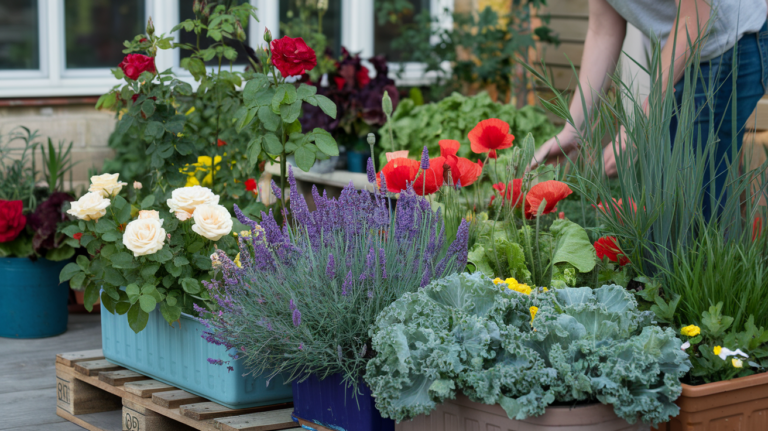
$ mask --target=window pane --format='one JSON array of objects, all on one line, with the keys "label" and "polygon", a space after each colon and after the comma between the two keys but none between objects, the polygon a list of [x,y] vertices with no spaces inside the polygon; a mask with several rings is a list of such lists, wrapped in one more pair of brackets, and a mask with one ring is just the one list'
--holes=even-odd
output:
[{"label": "window pane", "polygon": [[39,37],[37,0],[1,0],[0,5],[0,70],[39,69]]},{"label": "window pane", "polygon": [[[302,25],[302,16],[300,10],[300,4],[304,4],[306,0],[280,0],[280,10],[281,36],[285,33],[291,37],[303,37],[306,42],[308,38],[307,31],[317,31],[318,19],[318,12],[313,8],[309,8],[305,9],[304,18],[309,25]],[[328,9],[324,13],[322,19],[322,33],[326,37],[327,47],[333,57],[339,57],[341,50],[341,0],[328,0]],[[317,49],[313,45],[312,49]]]},{"label": "window pane", "polygon": [[116,67],[126,55],[121,52],[124,48],[123,41],[131,40],[138,34],[145,31],[145,0],[64,0],[65,10],[66,68],[109,68]]},{"label": "window pane", "polygon": [[388,21],[384,25],[379,25],[378,16],[375,20],[374,47],[374,51],[376,55],[384,55],[388,61],[392,62],[409,61],[415,61],[411,57],[408,52],[393,49],[391,42],[401,36],[403,26],[413,26],[416,16],[425,11],[430,13],[430,0],[411,0],[411,4],[414,6],[412,10],[401,13],[397,22],[393,23]]},{"label": "window pane", "polygon": [[[251,42],[247,27],[244,27],[246,35],[246,40],[244,43],[234,39],[224,39],[224,43],[228,46],[235,48],[238,54],[237,59],[232,63],[236,65],[246,65],[250,64],[246,53],[243,44],[247,45]],[[194,0],[179,0],[179,16],[180,22],[190,19],[196,19],[192,9]],[[181,28],[180,33],[180,42],[190,44],[195,46],[197,42],[197,35],[193,32],[187,32]],[[213,39],[205,37],[206,33],[204,29],[200,36],[200,49],[205,49],[209,47],[214,43]],[[181,49],[181,58],[188,58],[192,53],[192,51]],[[218,57],[215,58],[205,63],[210,66],[218,64]],[[222,64],[227,66],[230,61],[223,57]],[[247,3],[247,0],[237,0],[237,4]],[[215,1],[209,1],[208,4],[215,3]]]}]

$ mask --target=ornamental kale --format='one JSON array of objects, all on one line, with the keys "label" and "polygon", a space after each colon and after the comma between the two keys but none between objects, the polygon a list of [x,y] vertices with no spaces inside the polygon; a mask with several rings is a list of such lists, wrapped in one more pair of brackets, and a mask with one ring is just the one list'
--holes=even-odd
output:
[{"label": "ornamental kale", "polygon": [[414,293],[407,293],[380,314],[372,330],[373,347],[379,354],[369,362],[365,377],[383,415],[399,420],[430,413],[438,403],[454,398],[459,390],[474,401],[489,404],[500,404],[511,418],[519,420],[544,414],[546,407],[554,403],[597,402],[613,405],[616,414],[633,424],[637,419],[657,424],[679,413],[674,401],[682,391],[679,379],[690,369],[690,362],[672,328],[664,330],[652,323],[652,313],[639,311],[633,295],[620,286],[610,285],[593,290],[589,288],[537,289],[527,295],[493,283],[487,276],[464,273],[443,278]]},{"label": "ornamental kale", "polygon": [[238,356],[257,373],[282,374],[291,380],[302,379],[313,373],[321,379],[340,372],[348,384],[356,387],[373,352],[370,346],[369,330],[379,313],[406,292],[412,292],[436,279],[463,269],[466,264],[468,224],[463,222],[455,241],[445,245],[442,214],[433,212],[428,201],[416,195],[410,188],[401,194],[396,204],[378,192],[356,191],[351,185],[345,188],[338,199],[321,196],[314,187],[312,193],[317,210],[310,212],[289,170],[291,223],[280,227],[271,214],[262,214],[261,226],[243,216],[235,206],[235,212],[240,221],[252,229],[249,237],[240,236],[240,266],[219,252],[222,274],[221,281],[206,283],[219,308],[209,315],[202,309],[201,320],[209,329],[205,336],[210,342],[236,349]]}]

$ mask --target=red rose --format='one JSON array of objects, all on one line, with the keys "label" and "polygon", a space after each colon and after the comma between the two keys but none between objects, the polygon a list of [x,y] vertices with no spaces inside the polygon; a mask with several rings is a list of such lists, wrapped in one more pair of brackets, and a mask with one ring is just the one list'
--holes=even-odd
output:
[{"label": "red rose", "polygon": [[156,72],[155,63],[153,58],[140,54],[128,54],[118,66],[122,69],[125,75],[132,80],[137,80],[141,73],[148,71],[154,73]]},{"label": "red rose", "polygon": [[26,225],[26,217],[22,215],[23,205],[21,200],[12,201],[0,200],[0,243],[3,243],[13,241],[20,233]]},{"label": "red rose", "polygon": [[244,184],[247,191],[251,191],[252,192],[256,191],[258,187],[256,182],[255,179],[247,179]]},{"label": "red rose", "polygon": [[371,80],[370,76],[369,75],[369,71],[366,67],[362,66],[361,66],[360,70],[357,71],[355,77],[359,87],[362,88],[369,84]]},{"label": "red rose", "polygon": [[272,62],[284,77],[300,75],[307,71],[312,70],[317,64],[316,55],[313,49],[307,46],[302,38],[292,38],[286,36],[272,41],[270,45],[272,52]]},{"label": "red rose", "polygon": [[227,144],[224,140],[220,139],[218,139],[217,142],[217,146],[219,147],[226,146]]},{"label": "red rose", "polygon": [[595,247],[597,257],[602,260],[605,256],[611,261],[617,263],[621,266],[627,265],[630,261],[623,253],[617,243],[616,238],[612,236],[609,236],[598,239],[594,244],[594,249]]}]

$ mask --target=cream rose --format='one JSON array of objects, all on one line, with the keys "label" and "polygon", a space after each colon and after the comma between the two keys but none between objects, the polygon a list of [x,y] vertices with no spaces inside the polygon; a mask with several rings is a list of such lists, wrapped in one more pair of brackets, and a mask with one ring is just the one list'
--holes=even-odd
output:
[{"label": "cream rose", "polygon": [[167,200],[167,204],[171,210],[179,220],[183,221],[191,218],[197,207],[204,204],[213,205],[218,205],[220,197],[216,195],[208,188],[196,185],[191,187],[186,187],[177,189],[172,192],[172,197]]},{"label": "cream rose", "polygon": [[69,214],[82,220],[97,220],[106,214],[106,209],[111,203],[109,199],[105,199],[101,193],[97,192],[89,192],[84,195],[78,200],[71,203],[71,208],[66,212]]},{"label": "cream rose", "polygon": [[162,249],[166,238],[166,232],[162,227],[163,219],[145,218],[131,221],[126,227],[123,236],[123,243],[127,248],[133,252],[136,257],[155,253]]},{"label": "cream rose", "polygon": [[155,210],[140,210],[138,214],[138,219],[159,219],[159,212]]},{"label": "cream rose", "polygon": [[92,181],[88,192],[100,192],[104,198],[116,196],[124,186],[128,184],[123,182],[118,182],[119,174],[102,174],[104,175],[93,176],[89,179]]},{"label": "cream rose", "polygon": [[233,224],[230,214],[226,208],[220,205],[212,205],[204,204],[198,206],[193,215],[194,223],[192,230],[202,236],[213,241],[217,241],[224,236],[230,234]]}]

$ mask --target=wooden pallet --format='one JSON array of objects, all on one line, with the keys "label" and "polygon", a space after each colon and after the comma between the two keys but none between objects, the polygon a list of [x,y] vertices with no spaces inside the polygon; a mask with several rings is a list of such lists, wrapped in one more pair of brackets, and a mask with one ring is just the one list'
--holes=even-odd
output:
[{"label": "wooden pallet", "polygon": [[[250,431],[301,430],[291,417],[292,403],[244,409],[231,409],[111,363],[105,359],[101,350],[59,354],[56,358],[57,396],[57,415],[91,431],[156,431],[160,430],[177,431],[195,430],[204,431]],[[111,414],[98,416],[102,412],[111,412]]]}]

